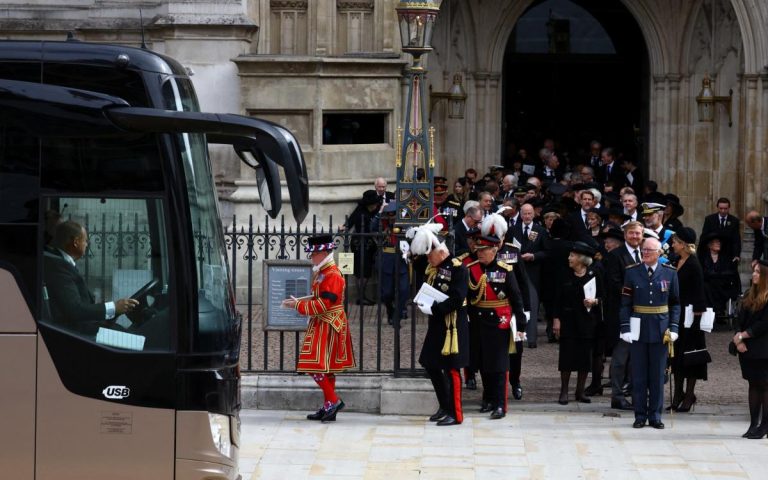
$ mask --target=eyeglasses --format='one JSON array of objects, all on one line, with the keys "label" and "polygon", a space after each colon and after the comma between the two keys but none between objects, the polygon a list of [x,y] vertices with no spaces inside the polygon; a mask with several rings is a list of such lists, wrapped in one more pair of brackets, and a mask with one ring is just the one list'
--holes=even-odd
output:
[{"label": "eyeglasses", "polygon": [[658,249],[654,249],[644,248],[640,250],[643,253],[653,253],[658,251]]}]

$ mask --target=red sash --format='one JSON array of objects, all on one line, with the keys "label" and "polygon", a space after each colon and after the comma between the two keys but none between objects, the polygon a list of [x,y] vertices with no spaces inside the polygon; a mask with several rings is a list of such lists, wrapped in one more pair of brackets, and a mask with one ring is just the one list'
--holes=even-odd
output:
[{"label": "red sash", "polygon": [[[511,307],[508,301],[503,301],[504,305],[502,306],[495,306],[493,307],[499,320],[498,328],[504,330],[509,330],[512,317],[512,312]],[[477,305],[478,307],[483,308],[482,303],[487,302],[498,302],[502,301],[497,295],[486,279],[485,288],[485,294],[483,299]],[[473,279],[476,283],[481,281],[482,276],[485,274],[479,262],[470,267],[469,269]],[[508,274],[511,272],[505,272]]]}]

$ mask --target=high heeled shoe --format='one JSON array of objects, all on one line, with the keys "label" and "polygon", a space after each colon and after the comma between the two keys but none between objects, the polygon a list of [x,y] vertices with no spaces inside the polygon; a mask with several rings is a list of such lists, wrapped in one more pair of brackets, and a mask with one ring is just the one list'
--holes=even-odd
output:
[{"label": "high heeled shoe", "polygon": [[678,412],[685,413],[690,411],[695,410],[695,406],[697,399],[695,395],[693,395],[693,399],[689,402],[687,397],[684,398],[682,403],[677,407],[676,411]]},{"label": "high heeled shoe", "polygon": [[754,432],[746,436],[746,438],[751,439],[760,439],[768,435],[768,422],[764,421]]},{"label": "high heeled shoe", "polygon": [[754,425],[750,425],[750,426],[746,432],[742,435],[742,438],[749,438],[750,435],[754,434],[759,427],[760,426],[756,424]]}]

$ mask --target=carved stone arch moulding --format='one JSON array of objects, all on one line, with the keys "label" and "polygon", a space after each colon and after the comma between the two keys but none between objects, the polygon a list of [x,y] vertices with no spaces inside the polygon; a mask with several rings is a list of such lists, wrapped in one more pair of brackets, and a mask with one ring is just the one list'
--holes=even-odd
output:
[{"label": "carved stone arch moulding", "polygon": [[374,9],[374,0],[337,0],[337,10],[341,12],[346,11],[353,11],[372,12]]},{"label": "carved stone arch moulding", "polygon": [[274,11],[283,10],[308,10],[308,0],[270,0],[270,9]]}]

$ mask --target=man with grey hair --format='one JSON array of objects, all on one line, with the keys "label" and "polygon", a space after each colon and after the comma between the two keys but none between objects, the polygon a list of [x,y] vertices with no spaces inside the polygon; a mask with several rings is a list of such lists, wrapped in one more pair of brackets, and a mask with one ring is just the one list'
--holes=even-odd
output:
[{"label": "man with grey hair", "polygon": [[623,284],[620,314],[620,323],[621,339],[630,344],[630,353],[632,361],[632,394],[635,417],[634,428],[643,428],[647,421],[652,428],[664,429],[661,417],[664,401],[663,397],[664,375],[668,350],[667,344],[675,341],[678,336],[678,324],[680,313],[678,278],[675,268],[658,262],[662,251],[660,241],[651,237],[644,240],[641,246],[642,262],[626,270]]},{"label": "man with grey hair", "polygon": [[506,200],[514,197],[514,189],[518,184],[518,178],[512,174],[508,174],[502,178],[502,200]]},{"label": "man with grey hair", "polygon": [[466,211],[464,217],[454,225],[454,251],[457,256],[469,251],[469,245],[467,241],[467,234],[469,230],[479,227],[484,215],[478,206],[470,206]]},{"label": "man with grey hair", "polygon": [[375,179],[374,186],[376,193],[379,198],[380,210],[388,203],[394,199],[394,193],[387,191],[387,181],[383,177],[379,177]]}]

